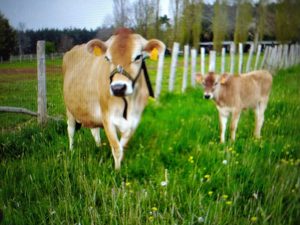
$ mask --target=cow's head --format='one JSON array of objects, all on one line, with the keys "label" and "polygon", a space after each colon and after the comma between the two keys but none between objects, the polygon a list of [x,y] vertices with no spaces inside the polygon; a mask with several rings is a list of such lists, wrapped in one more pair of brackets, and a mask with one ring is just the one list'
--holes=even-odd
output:
[{"label": "cow's head", "polygon": [[202,85],[204,89],[204,98],[207,99],[213,99],[215,96],[219,91],[221,85],[224,85],[227,81],[229,77],[229,75],[227,74],[218,75],[213,72],[209,72],[207,75],[203,76],[202,74],[198,74],[196,75],[196,79],[197,83],[203,84]]},{"label": "cow's head", "polygon": [[117,96],[122,96],[131,95],[137,85],[137,81],[140,75],[141,71],[142,61],[144,57],[148,55],[155,49],[160,53],[165,50],[165,45],[160,41],[156,39],[146,40],[142,36],[135,34],[130,30],[125,28],[121,28],[108,40],[105,42],[95,39],[87,43],[87,49],[90,53],[104,57],[106,61],[110,66],[110,74],[107,75],[110,80],[110,91],[112,95]]}]

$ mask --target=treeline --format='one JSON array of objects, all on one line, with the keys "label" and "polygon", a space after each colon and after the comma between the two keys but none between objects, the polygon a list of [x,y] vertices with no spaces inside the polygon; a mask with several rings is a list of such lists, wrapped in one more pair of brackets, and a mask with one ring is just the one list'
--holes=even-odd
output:
[{"label": "treeline", "polygon": [[115,28],[112,27],[108,28],[100,28],[96,30],[79,29],[73,28],[60,30],[56,29],[44,29],[35,31],[33,30],[17,31],[18,41],[18,47],[16,50],[17,53],[22,54],[28,54],[35,53],[36,49],[36,44],[38,40],[46,40],[46,53],[50,54],[51,53],[58,52],[62,53],[67,51],[75,45],[84,43],[94,38],[99,38],[105,40],[109,38],[113,32]]}]

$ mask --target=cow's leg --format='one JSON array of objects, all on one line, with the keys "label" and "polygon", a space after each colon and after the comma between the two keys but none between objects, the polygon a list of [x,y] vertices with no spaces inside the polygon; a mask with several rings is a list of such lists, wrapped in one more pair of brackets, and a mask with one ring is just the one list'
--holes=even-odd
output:
[{"label": "cow's leg", "polygon": [[255,109],[255,126],[254,135],[256,138],[260,138],[261,134],[261,130],[264,120],[264,113],[267,106],[267,101],[263,101],[263,102],[258,103]]},{"label": "cow's leg", "polygon": [[99,147],[101,146],[100,130],[100,129],[101,128],[92,128],[91,131],[92,134],[96,143],[96,146]]},{"label": "cow's leg", "polygon": [[220,134],[220,140],[222,144],[223,142],[224,144],[225,140],[226,127],[229,115],[229,112],[225,111],[226,110],[219,109],[219,118]]},{"label": "cow's leg", "polygon": [[125,132],[121,133],[121,136],[120,143],[123,148],[126,147],[129,140],[133,134],[135,132],[131,129]]},{"label": "cow's leg", "polygon": [[231,140],[233,140],[234,141],[236,137],[236,131],[240,116],[240,113],[242,112],[238,111],[233,111],[231,121]]},{"label": "cow's leg", "polygon": [[72,114],[67,110],[67,127],[69,142],[69,149],[72,150],[73,148],[74,138],[76,123],[76,121]]},{"label": "cow's leg", "polygon": [[105,120],[103,125],[108,139],[111,147],[112,148],[112,152],[114,159],[115,164],[115,168],[116,170],[120,169],[121,163],[121,161],[123,157],[123,149],[118,139],[116,128],[113,124],[106,120]]}]

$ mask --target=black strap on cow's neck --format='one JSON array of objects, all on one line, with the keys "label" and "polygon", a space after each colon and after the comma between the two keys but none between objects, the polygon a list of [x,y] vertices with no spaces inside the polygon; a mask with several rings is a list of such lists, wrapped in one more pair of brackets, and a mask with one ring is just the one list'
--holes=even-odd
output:
[{"label": "black strap on cow's neck", "polygon": [[145,61],[143,59],[142,64],[142,70],[144,71],[144,75],[146,82],[149,94],[149,96],[154,98],[155,97],[154,94],[151,83],[147,69]]},{"label": "black strap on cow's neck", "polygon": [[[154,98],[154,94],[149,76],[146,65],[145,61],[143,58],[141,67],[136,77],[133,79],[131,76],[123,67],[119,66],[118,66],[111,72],[110,77],[110,83],[112,82],[113,76],[117,73],[119,73],[125,76],[130,80],[132,81],[132,86],[133,88],[141,73],[141,70],[143,70],[145,79],[147,86],[149,94],[149,96]],[[125,97],[126,96],[122,97],[122,98],[124,102],[124,106],[123,117],[125,119],[127,119],[127,115],[128,103]]]},{"label": "black strap on cow's neck", "polygon": [[127,119],[127,113],[128,105],[127,101],[125,97],[122,97],[123,101],[124,101],[124,105],[123,118],[126,119]]}]

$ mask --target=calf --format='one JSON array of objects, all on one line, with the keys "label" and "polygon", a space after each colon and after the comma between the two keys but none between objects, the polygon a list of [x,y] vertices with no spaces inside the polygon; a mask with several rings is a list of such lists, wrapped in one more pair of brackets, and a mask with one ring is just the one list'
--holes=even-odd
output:
[{"label": "calf", "polygon": [[272,75],[267,71],[263,70],[259,70],[236,76],[229,76],[228,74],[218,75],[212,72],[210,72],[205,76],[198,74],[196,78],[197,82],[202,84],[204,88],[204,99],[213,99],[215,102],[219,113],[220,135],[220,140],[223,144],[225,141],[225,136],[226,126],[230,113],[232,114],[231,123],[231,139],[235,140],[237,126],[240,116],[241,111],[248,108],[254,109],[256,122],[255,125],[254,135],[258,138],[260,137],[261,130],[264,120],[264,112],[267,106],[272,84]]},{"label": "calf", "polygon": [[[86,127],[91,128],[92,134],[98,146],[100,145],[100,137],[99,130],[102,126],[105,131],[111,147],[115,163],[115,168],[119,170],[123,156],[123,149],[138,126],[140,119],[148,98],[151,93],[143,57],[154,50],[160,53],[165,50],[165,45],[160,41],[155,39],[147,40],[138,34],[134,34],[131,30],[123,28],[118,30],[110,39],[105,42],[97,39],[92,40],[85,44],[76,46],[64,55],[63,60],[63,70],[64,82],[63,91],[67,114],[68,132],[70,149],[73,149],[73,139],[76,123],[82,124]],[[117,134],[120,133],[120,140]]]}]

